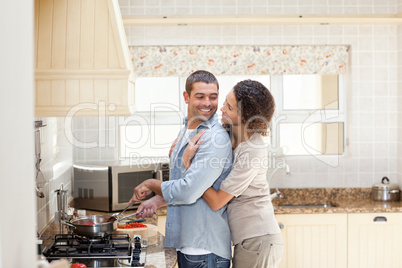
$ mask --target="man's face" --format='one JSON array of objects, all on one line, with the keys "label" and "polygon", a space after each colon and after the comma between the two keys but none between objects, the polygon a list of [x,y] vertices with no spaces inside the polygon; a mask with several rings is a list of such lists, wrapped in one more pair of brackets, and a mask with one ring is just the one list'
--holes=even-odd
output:
[{"label": "man's face", "polygon": [[183,93],[185,101],[188,105],[188,116],[189,128],[194,128],[198,126],[201,122],[209,120],[212,116],[216,113],[218,104],[218,89],[216,84],[210,83],[209,84],[202,82],[194,82],[190,97],[186,92]]}]

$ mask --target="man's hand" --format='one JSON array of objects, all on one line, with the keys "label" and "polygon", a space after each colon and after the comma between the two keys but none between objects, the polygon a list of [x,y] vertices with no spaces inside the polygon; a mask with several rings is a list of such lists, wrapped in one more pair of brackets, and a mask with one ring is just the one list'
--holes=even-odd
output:
[{"label": "man's hand", "polygon": [[159,208],[167,205],[162,197],[157,195],[146,201],[142,202],[137,211],[138,214],[135,216],[138,218],[152,218],[154,215],[157,209]]},{"label": "man's hand", "polygon": [[137,202],[143,199],[147,196],[152,193],[152,192],[153,191],[148,188],[147,183],[148,180],[147,180],[143,182],[134,189],[134,192],[132,197],[129,202],[131,202],[130,203],[134,201]]},{"label": "man's hand", "polygon": [[161,188],[162,181],[154,179],[148,179],[143,182],[134,189],[134,193],[132,197],[129,202],[137,201],[135,202],[137,202],[143,199],[147,196],[151,194],[153,192],[158,195],[162,195]]}]

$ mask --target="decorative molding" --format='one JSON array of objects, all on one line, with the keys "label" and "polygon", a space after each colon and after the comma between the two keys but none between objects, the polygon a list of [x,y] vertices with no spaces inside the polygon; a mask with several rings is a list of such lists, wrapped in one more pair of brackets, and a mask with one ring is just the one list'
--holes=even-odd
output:
[{"label": "decorative molding", "polygon": [[221,46],[216,45],[214,46],[154,46],[140,47],[134,46],[130,47],[136,77],[159,76],[187,76],[194,71],[202,69],[207,70],[217,75],[272,75],[295,74],[336,74],[343,73],[348,63],[348,55],[349,47],[345,45],[333,46],[324,45],[320,46]]},{"label": "decorative molding", "polygon": [[54,117],[72,117],[95,116],[126,116],[131,114],[136,111],[135,105],[121,106],[115,106],[116,109],[112,111],[106,109],[103,111],[99,111],[98,109],[94,109],[95,104],[84,106],[85,103],[81,103],[80,110],[73,111],[74,107],[68,106],[36,106],[35,111],[35,117],[48,117],[50,113]]},{"label": "decorative molding", "polygon": [[189,15],[185,16],[171,15],[164,16],[130,15],[122,16],[124,25],[127,26],[165,26],[210,25],[301,25],[354,24],[402,24],[402,13],[395,14],[387,14],[383,15],[371,14],[330,15],[332,14],[312,15],[289,14],[283,15],[275,15],[271,14],[265,15]]},{"label": "decorative molding", "polygon": [[104,80],[117,79],[127,79],[129,76],[133,81],[132,71],[127,69],[96,69],[98,70],[92,69],[85,70],[81,69],[35,69],[35,80],[44,80],[63,79],[67,80],[74,79],[78,80],[83,79],[100,79]]}]

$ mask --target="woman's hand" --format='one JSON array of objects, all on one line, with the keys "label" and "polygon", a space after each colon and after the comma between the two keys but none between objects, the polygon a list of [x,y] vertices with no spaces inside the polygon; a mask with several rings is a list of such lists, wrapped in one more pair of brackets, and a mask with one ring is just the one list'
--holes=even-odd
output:
[{"label": "woman's hand", "polygon": [[178,136],[172,144],[169,152],[169,159],[177,142],[178,138]]},{"label": "woman's hand", "polygon": [[205,130],[202,130],[194,136],[189,142],[187,147],[183,155],[182,161],[184,166],[186,169],[187,170],[191,165],[191,161],[192,159],[195,155],[197,150],[203,142],[205,140],[200,138],[205,132]]}]

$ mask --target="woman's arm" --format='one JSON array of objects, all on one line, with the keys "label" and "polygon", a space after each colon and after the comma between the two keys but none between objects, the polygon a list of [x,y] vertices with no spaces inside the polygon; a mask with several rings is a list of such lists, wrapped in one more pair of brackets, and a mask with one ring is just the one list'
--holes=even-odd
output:
[{"label": "woman's arm", "polygon": [[202,130],[194,136],[189,142],[185,151],[182,158],[182,162],[187,171],[191,165],[191,161],[195,155],[198,149],[203,142],[204,140],[199,138],[205,133],[205,130]]},{"label": "woman's arm", "polygon": [[204,193],[202,197],[213,211],[217,211],[218,210],[228,203],[234,196],[219,189],[217,191],[211,187],[204,192]]},{"label": "woman's arm", "polygon": [[[217,191],[211,187],[204,192],[202,197],[213,211],[217,211],[229,202],[234,196],[223,191],[219,190]],[[196,152],[204,140],[199,138],[205,133],[205,130],[202,130],[194,136],[190,141],[183,155],[182,162],[187,170],[191,165],[191,159],[195,156]]]}]

